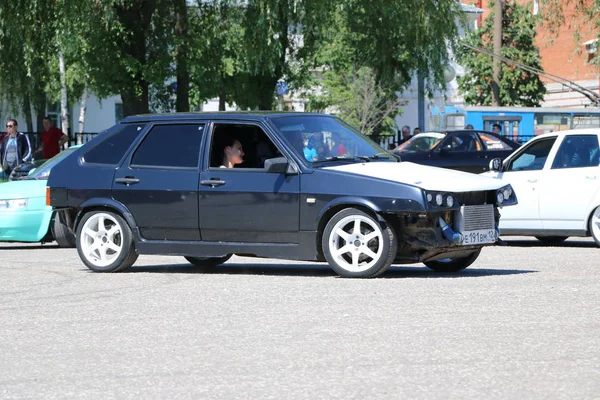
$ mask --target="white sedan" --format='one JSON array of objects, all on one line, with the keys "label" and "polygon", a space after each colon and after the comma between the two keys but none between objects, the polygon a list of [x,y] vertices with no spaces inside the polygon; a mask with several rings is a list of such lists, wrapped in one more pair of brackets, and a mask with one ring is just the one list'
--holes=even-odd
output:
[{"label": "white sedan", "polygon": [[513,153],[504,160],[495,159],[490,162],[490,170],[482,175],[494,177],[510,183],[514,189],[518,200],[518,205],[501,209],[500,229],[502,235],[513,235],[534,236],[543,242],[552,243],[559,243],[571,236],[592,236],[600,247],[600,151],[599,146],[600,128],[591,128],[548,133],[535,137]]}]

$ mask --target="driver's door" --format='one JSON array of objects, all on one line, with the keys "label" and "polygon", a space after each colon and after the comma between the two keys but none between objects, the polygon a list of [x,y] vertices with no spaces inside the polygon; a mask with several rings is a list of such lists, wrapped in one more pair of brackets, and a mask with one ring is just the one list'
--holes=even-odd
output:
[{"label": "driver's door", "polygon": [[549,168],[547,160],[557,137],[550,137],[530,142],[525,145],[521,151],[512,158],[507,160],[502,172],[497,173],[499,178],[510,183],[516,194],[518,201],[517,205],[501,208],[500,230],[538,230],[543,228],[540,216],[539,203],[540,186],[545,178],[544,169]]}]

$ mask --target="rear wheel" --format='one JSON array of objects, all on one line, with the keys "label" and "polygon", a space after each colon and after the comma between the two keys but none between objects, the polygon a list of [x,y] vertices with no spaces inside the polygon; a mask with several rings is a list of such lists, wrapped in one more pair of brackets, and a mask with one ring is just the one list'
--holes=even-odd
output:
[{"label": "rear wheel", "polygon": [[598,246],[600,246],[600,206],[595,209],[590,218],[589,225],[589,229],[592,236]]},{"label": "rear wheel", "polygon": [[54,217],[52,225],[52,235],[54,239],[61,248],[72,248],[76,247],[76,240],[75,236],[61,219],[60,213],[57,212]]},{"label": "rear wheel", "polygon": [[194,265],[198,267],[205,268],[213,268],[218,266],[224,263],[232,257],[232,253],[224,256],[218,257],[191,257],[185,256],[184,258],[189,262]]},{"label": "rear wheel", "polygon": [[565,241],[568,237],[569,236],[536,236],[536,239],[547,245],[557,245]]},{"label": "rear wheel", "polygon": [[423,262],[427,267],[437,272],[449,273],[450,272],[456,272],[464,269],[474,263],[480,254],[481,249],[475,251],[467,256],[458,258],[448,258],[439,260]]},{"label": "rear wheel", "polygon": [[77,229],[77,249],[80,257],[88,268],[96,272],[119,272],[131,267],[138,257],[130,228],[124,219],[116,213],[105,211],[93,211],[84,215]]},{"label": "rear wheel", "polygon": [[389,225],[383,224],[365,212],[354,208],[347,208],[335,214],[327,224],[322,237],[322,245],[325,257],[332,269],[343,277],[360,278],[367,278],[376,276],[382,273],[392,264],[397,252],[397,244],[395,234]]}]

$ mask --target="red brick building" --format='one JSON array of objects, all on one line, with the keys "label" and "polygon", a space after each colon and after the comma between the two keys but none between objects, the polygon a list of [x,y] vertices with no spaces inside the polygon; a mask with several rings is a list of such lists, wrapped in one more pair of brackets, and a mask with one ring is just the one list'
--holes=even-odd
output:
[{"label": "red brick building", "polygon": [[[542,67],[546,72],[566,79],[595,92],[600,94],[600,67],[589,62],[598,50],[597,42],[593,42],[597,37],[597,33],[593,29],[592,24],[587,23],[575,12],[574,4],[564,5],[565,21],[559,28],[557,34],[550,33],[547,28],[540,28],[537,35],[536,43],[540,50]],[[542,76],[548,91],[543,106],[550,107],[582,107],[590,104],[590,100],[581,94],[559,83],[554,82]],[[466,4],[472,4],[484,10],[479,22],[486,18],[490,14],[489,0],[462,0]],[[539,0],[516,0],[522,4],[529,4],[534,12],[543,12],[544,3]],[[579,41],[575,36],[578,30],[580,37]]]}]

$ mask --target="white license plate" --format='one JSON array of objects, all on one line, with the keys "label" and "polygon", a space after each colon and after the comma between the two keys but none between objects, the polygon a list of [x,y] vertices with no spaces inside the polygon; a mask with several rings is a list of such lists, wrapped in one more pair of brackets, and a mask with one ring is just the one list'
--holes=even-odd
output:
[{"label": "white license plate", "polygon": [[483,230],[478,230],[468,231],[462,232],[464,237],[463,245],[472,245],[492,243],[496,242],[497,237],[496,236],[495,230],[491,229],[485,229]]}]

